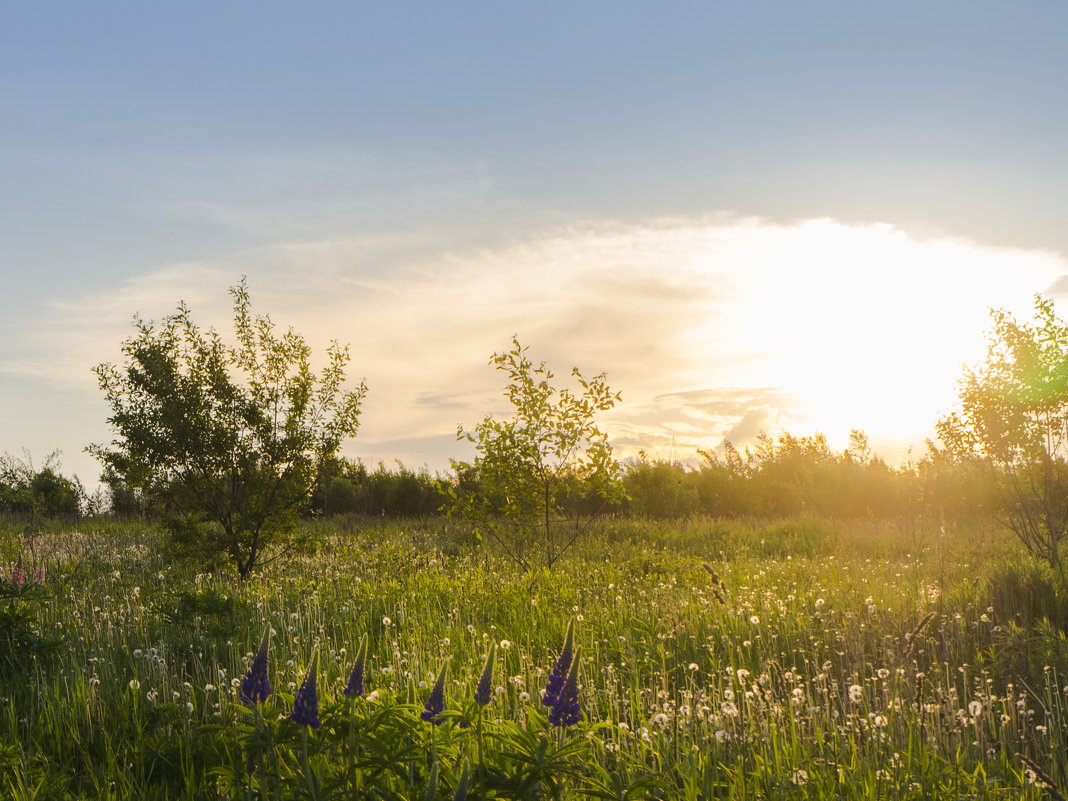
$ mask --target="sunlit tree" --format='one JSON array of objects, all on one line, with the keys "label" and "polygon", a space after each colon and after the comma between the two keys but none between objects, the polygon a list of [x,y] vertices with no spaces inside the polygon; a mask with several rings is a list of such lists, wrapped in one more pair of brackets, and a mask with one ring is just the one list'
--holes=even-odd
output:
[{"label": "sunlit tree", "polygon": [[1029,550],[1063,573],[1060,550],[1068,528],[1068,326],[1054,312],[1052,301],[1036,296],[1033,322],[1018,322],[1005,310],[992,311],[993,327],[989,333],[986,361],[965,371],[959,383],[959,409],[938,421],[937,432],[947,449],[962,460],[973,460],[989,470],[1000,493],[1004,521]]},{"label": "sunlit tree", "polygon": [[509,382],[504,393],[513,408],[513,417],[501,420],[488,416],[470,432],[458,427],[458,437],[473,442],[477,452],[474,462],[453,462],[460,480],[451,488],[451,513],[472,521],[480,531],[497,540],[512,558],[529,570],[539,558],[549,567],[574,543],[580,532],[578,515],[567,513],[569,495],[588,487],[607,500],[620,498],[623,494],[621,472],[605,434],[596,426],[594,416],[613,407],[621,396],[609,389],[604,373],[587,380],[576,367],[571,372],[579,390],[553,386],[554,375],[543,362],[535,364],[515,337],[509,352],[494,354],[490,363],[507,375]]},{"label": "sunlit tree", "polygon": [[135,318],[136,334],[124,343],[125,365],[101,364],[94,369],[113,414],[108,419],[117,436],[110,446],[90,446],[110,478],[158,502],[178,552],[209,559],[228,558],[243,578],[266,559],[273,558],[294,542],[295,519],[311,495],[321,468],[356,431],[365,384],[345,389],[348,349],[335,342],[328,348],[324,367],[317,375],[311,368],[311,348],[292,328],[279,334],[268,316],[254,316],[244,280],[232,289],[236,345],[228,346],[214,329],[201,330],[184,303],[159,325]]}]

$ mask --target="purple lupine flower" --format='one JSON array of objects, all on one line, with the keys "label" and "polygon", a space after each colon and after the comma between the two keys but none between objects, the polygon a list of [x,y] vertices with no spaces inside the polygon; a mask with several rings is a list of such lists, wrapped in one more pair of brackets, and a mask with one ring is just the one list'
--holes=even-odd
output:
[{"label": "purple lupine flower", "polygon": [[20,556],[10,575],[10,583],[16,586],[22,586],[24,581],[25,575],[23,567],[23,558]]},{"label": "purple lupine flower", "polygon": [[569,726],[577,723],[583,719],[578,694],[578,671],[579,661],[578,656],[580,649],[577,649],[563,686],[548,716],[548,723],[553,726]]},{"label": "purple lupine flower", "polygon": [[342,694],[346,697],[352,698],[362,696],[365,690],[364,681],[365,662],[367,646],[367,636],[365,633],[360,642],[358,649],[355,663]]},{"label": "purple lupine flower", "polygon": [[37,585],[42,586],[45,584],[45,577],[46,575],[44,566],[42,566],[37,569],[35,579]]},{"label": "purple lupine flower", "polygon": [[445,658],[430,695],[424,705],[424,710],[420,715],[422,720],[438,725],[443,721],[438,717],[444,710],[444,687],[449,659]]},{"label": "purple lupine flower", "polygon": [[258,650],[248,671],[241,681],[239,697],[250,703],[264,702],[271,693],[271,686],[268,675],[268,654],[271,631],[270,625],[266,625]]},{"label": "purple lupine flower", "polygon": [[474,693],[474,699],[480,707],[486,706],[491,699],[492,691],[492,679],[496,647],[496,641],[492,641],[491,646],[487,655],[484,667]]},{"label": "purple lupine flower", "polygon": [[574,619],[572,618],[569,622],[566,634],[564,647],[554,667],[551,672],[541,701],[545,706],[554,707],[566,680],[573,658],[573,641]]},{"label": "purple lupine flower", "polygon": [[299,689],[295,699],[294,708],[290,716],[291,720],[299,724],[319,728],[321,724],[319,717],[317,690],[317,673],[319,652],[317,646],[313,653],[305,678]]}]

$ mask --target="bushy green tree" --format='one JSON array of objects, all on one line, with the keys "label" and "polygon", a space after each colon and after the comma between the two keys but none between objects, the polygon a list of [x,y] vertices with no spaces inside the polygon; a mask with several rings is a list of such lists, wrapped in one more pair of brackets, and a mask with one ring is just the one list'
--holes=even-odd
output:
[{"label": "bushy green tree", "polygon": [[112,412],[108,420],[118,437],[108,447],[96,445],[89,448],[104,464],[105,474],[157,503],[170,531],[172,545],[184,555],[228,559],[242,577],[295,542],[295,521],[315,486],[321,467],[357,429],[360,406],[367,387],[344,388],[349,349],[333,342],[327,350],[325,366],[316,374],[311,367],[311,350],[304,338],[291,329],[280,334],[268,316],[253,316],[245,280],[231,289],[236,345],[228,346],[214,329],[201,330],[184,302],[158,325],[135,318],[136,334],[124,343],[125,365],[101,364],[94,369]]},{"label": "bushy green tree", "polygon": [[965,371],[959,383],[959,408],[937,423],[938,436],[961,463],[976,463],[986,468],[1000,492],[1004,521],[1030,551],[1063,573],[1061,547],[1068,529],[1068,326],[1054,312],[1052,301],[1036,296],[1033,322],[1018,322],[1005,310],[993,311],[986,361]]},{"label": "bushy green tree", "polygon": [[87,496],[77,477],[69,478],[62,475],[58,451],[49,455],[40,469],[36,468],[28,453],[22,460],[5,453],[0,455],[0,511],[24,516],[41,517],[77,517]]},{"label": "bushy green tree", "polygon": [[489,363],[509,377],[504,394],[513,408],[513,416],[500,421],[489,415],[470,432],[458,427],[458,438],[473,442],[477,453],[473,462],[453,462],[459,480],[451,488],[451,513],[472,520],[479,532],[494,538],[517,563],[530,570],[541,559],[548,568],[574,543],[581,531],[579,514],[567,512],[578,508],[573,500],[589,488],[608,502],[623,495],[621,472],[607,439],[593,421],[598,413],[612,408],[621,397],[609,389],[604,373],[587,380],[576,367],[570,372],[579,387],[577,391],[552,385],[553,374],[544,363],[534,364],[517,338],[513,338],[511,350],[494,355]]}]

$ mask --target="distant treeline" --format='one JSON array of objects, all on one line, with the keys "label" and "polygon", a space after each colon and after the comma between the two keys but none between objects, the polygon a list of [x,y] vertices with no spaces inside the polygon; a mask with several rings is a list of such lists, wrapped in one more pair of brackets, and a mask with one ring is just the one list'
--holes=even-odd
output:
[{"label": "distant treeline", "polygon": [[[921,460],[894,468],[870,453],[864,433],[856,431],[845,451],[831,450],[822,434],[802,438],[789,434],[759,438],[754,448],[741,452],[728,445],[714,451],[698,451],[700,462],[697,466],[643,457],[621,464],[627,499],[608,505],[591,489],[578,482],[567,488],[566,511],[589,514],[606,513],[665,519],[701,515],[732,517],[814,514],[828,517],[969,516],[991,512],[995,496],[992,483],[976,466],[954,460],[931,443]],[[326,463],[307,508],[308,515],[327,517],[339,515],[403,517],[426,517],[440,513],[448,486],[456,481],[478,482],[478,475],[431,474],[428,470],[378,464],[373,470],[361,462],[338,458]],[[107,492],[88,497],[78,479],[64,477],[53,454],[39,470],[27,459],[19,461],[4,454],[0,459],[0,514],[49,517],[110,512],[120,516],[154,516],[153,501],[108,474],[102,476]]]},{"label": "distant treeline", "polygon": [[625,482],[629,499],[624,505],[627,513],[654,518],[671,518],[699,514],[718,516],[784,516],[804,513],[830,517],[944,516],[952,519],[991,512],[996,495],[993,483],[978,465],[956,461],[930,443],[922,460],[894,468],[870,453],[864,433],[854,431],[850,447],[838,453],[832,450],[821,433],[807,438],[784,434],[777,439],[761,436],[755,448],[741,453],[728,445],[716,451],[699,451],[701,466],[689,469],[677,463],[645,459],[627,465]]},{"label": "distant treeline", "polygon": [[[577,482],[570,488],[564,505],[569,512],[620,514],[664,519],[701,515],[732,517],[793,515],[803,513],[832,517],[942,516],[956,518],[991,512],[995,498],[993,484],[976,465],[958,462],[931,443],[922,460],[894,468],[870,453],[865,434],[855,430],[848,448],[835,453],[820,433],[807,438],[784,434],[775,439],[763,435],[754,448],[742,453],[728,445],[716,451],[699,451],[700,465],[694,466],[643,457],[622,464],[627,499],[608,506],[592,489]],[[313,512],[327,516],[342,514],[401,516],[426,516],[440,512],[445,488],[454,481],[478,482],[477,473],[459,477],[412,470],[399,465],[394,471],[380,463],[373,471],[363,464],[338,459],[320,484],[311,503]]]},{"label": "distant treeline", "polygon": [[20,459],[4,453],[0,455],[0,514],[27,518],[38,517],[58,518],[63,517],[76,517],[94,508],[94,499],[89,498],[77,478],[69,478],[62,475],[57,453],[50,454],[41,468],[36,468],[28,455]]}]

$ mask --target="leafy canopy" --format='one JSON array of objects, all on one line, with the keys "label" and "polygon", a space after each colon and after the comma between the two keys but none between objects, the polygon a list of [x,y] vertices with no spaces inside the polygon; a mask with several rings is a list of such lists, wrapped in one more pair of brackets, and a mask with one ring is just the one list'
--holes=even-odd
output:
[{"label": "leafy canopy", "polygon": [[165,517],[176,550],[191,556],[229,559],[243,578],[265,559],[277,557],[293,540],[295,518],[310,496],[322,464],[336,453],[344,439],[355,436],[365,384],[344,388],[349,349],[333,342],[326,351],[326,364],[316,375],[310,366],[311,351],[304,338],[291,329],[279,334],[268,316],[253,316],[245,279],[231,289],[236,346],[228,346],[214,329],[201,330],[184,302],[158,325],[135,317],[136,334],[123,344],[124,366],[105,363],[93,369],[113,413],[108,419],[117,436],[110,446],[92,445],[89,450],[101,460],[111,483],[122,483],[155,502]]},{"label": "leafy canopy", "polygon": [[[511,351],[494,354],[489,363],[509,377],[504,394],[513,408],[513,417],[501,420],[488,416],[471,431],[458,427],[457,438],[472,441],[478,453],[473,463],[453,462],[460,481],[452,491],[452,512],[462,514],[500,543],[514,560],[527,569],[539,554],[549,568],[575,540],[578,534],[577,497],[588,491],[608,501],[623,497],[621,473],[605,434],[594,423],[595,414],[612,408],[621,398],[609,389],[604,373],[587,380],[576,367],[571,372],[579,391],[552,385],[553,374],[543,362],[535,365],[517,338],[513,337]],[[569,530],[560,531],[564,523],[570,523]]]},{"label": "leafy canopy", "polygon": [[964,372],[959,384],[959,409],[939,421],[936,429],[947,450],[959,459],[990,469],[1001,492],[1006,523],[1032,553],[1039,555],[1055,567],[1061,568],[1060,545],[1068,529],[1068,326],[1055,315],[1052,301],[1036,296],[1034,322],[1018,322],[1004,310],[992,311],[993,324],[985,362]]}]

